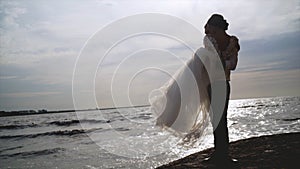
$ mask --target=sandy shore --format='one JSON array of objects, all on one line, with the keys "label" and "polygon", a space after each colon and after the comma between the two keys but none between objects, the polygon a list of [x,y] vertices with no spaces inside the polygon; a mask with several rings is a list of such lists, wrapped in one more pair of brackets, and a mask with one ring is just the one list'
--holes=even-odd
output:
[{"label": "sandy shore", "polygon": [[257,137],[241,140],[234,142],[230,142],[230,155],[239,161],[235,163],[230,163],[230,167],[221,165],[216,162],[210,162],[204,161],[213,151],[213,149],[208,149],[188,156],[157,168],[159,169],[174,168],[235,168],[247,169],[264,168],[286,168],[300,168],[300,132],[296,133],[292,133],[266,136]]}]

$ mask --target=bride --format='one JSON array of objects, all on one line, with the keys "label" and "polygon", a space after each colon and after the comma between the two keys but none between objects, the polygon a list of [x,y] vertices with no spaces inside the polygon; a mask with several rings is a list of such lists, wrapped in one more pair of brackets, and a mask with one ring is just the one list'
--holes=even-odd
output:
[{"label": "bride", "polygon": [[184,134],[186,138],[190,139],[191,136],[196,137],[200,137],[208,122],[209,118],[208,114],[210,103],[207,88],[211,81],[218,79],[225,79],[222,63],[219,58],[219,56],[212,42],[213,37],[206,35],[203,39],[204,47],[199,48],[191,59],[186,62],[166,84],[162,86],[159,90],[162,95],[154,95],[150,100],[151,107],[158,116],[156,123],[156,125],[172,130],[179,134],[183,135]]}]

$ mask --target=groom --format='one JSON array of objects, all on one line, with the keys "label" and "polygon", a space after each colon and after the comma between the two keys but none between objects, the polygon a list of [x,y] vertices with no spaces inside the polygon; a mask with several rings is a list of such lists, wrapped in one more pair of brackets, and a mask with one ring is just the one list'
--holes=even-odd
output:
[{"label": "groom", "polygon": [[[216,49],[222,62],[225,74],[226,80],[226,94],[225,107],[221,109],[221,112],[216,110],[220,110],[219,105],[212,103],[211,107],[213,112],[210,116],[214,131],[214,140],[215,152],[210,158],[205,160],[220,162],[226,162],[231,161],[229,154],[229,141],[227,123],[227,115],[228,103],[230,95],[230,74],[231,70],[235,70],[237,64],[238,58],[238,52],[240,48],[238,40],[235,36],[231,36],[226,33],[229,25],[222,15],[217,14],[213,14],[209,19],[206,24],[204,28],[205,28],[205,33],[210,39],[212,43]],[[211,89],[213,88],[215,89],[218,85],[218,81],[214,82],[208,86],[208,91],[210,99],[212,94]],[[224,85],[224,79],[223,82]]]}]

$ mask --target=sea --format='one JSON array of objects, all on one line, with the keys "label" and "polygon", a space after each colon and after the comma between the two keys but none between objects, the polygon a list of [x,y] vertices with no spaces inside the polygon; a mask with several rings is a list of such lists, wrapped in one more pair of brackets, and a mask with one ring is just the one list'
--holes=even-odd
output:
[{"label": "sea", "polygon": [[[183,135],[178,134],[166,129],[155,126],[155,117],[148,106],[135,108],[137,107],[62,113],[43,114],[20,116],[14,116],[0,117],[0,168],[31,168],[38,169],[45,168],[49,169],[56,168],[68,169],[71,168],[78,169],[117,168],[153,168],[188,155],[208,148],[213,147],[213,142],[212,127],[209,125],[203,134],[197,141],[192,144],[182,144]],[[300,132],[300,97],[275,97],[271,98],[265,98],[234,100],[230,100],[228,112],[228,124],[230,141],[234,141],[258,136],[285,133]]]}]

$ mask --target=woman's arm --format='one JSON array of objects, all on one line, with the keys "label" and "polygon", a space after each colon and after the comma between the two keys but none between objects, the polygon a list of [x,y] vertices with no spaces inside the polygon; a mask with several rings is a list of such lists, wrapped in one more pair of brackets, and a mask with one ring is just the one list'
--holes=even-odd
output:
[{"label": "woman's arm", "polygon": [[232,52],[230,56],[229,60],[227,60],[225,61],[226,65],[226,69],[231,70],[235,70],[236,66],[237,66],[238,58],[238,52],[237,50],[233,52]]},{"label": "woman's arm", "polygon": [[231,43],[227,51],[226,52],[227,56],[228,56],[225,62],[226,66],[226,69],[231,70],[235,70],[237,65],[238,59],[238,52],[240,49],[239,42],[238,44],[238,39],[236,37],[232,37],[231,42],[229,43]]}]

